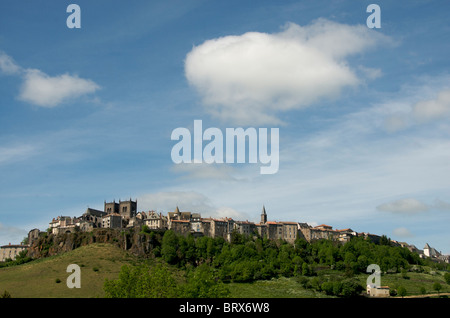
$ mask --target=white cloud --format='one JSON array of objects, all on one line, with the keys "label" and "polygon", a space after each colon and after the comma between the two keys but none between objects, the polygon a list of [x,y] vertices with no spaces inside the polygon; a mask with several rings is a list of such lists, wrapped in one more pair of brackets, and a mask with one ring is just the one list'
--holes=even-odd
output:
[{"label": "white cloud", "polygon": [[50,76],[40,70],[34,69],[25,69],[16,64],[14,60],[4,52],[0,51],[0,72],[9,75],[21,76],[23,79],[19,96],[19,99],[29,103],[43,107],[54,107],[68,100],[92,93],[100,89],[99,85],[88,79],[83,79],[75,75],[66,74],[55,76]]},{"label": "white cloud", "polygon": [[381,70],[379,69],[366,67],[361,65],[357,68],[369,79],[375,79],[381,77],[383,74]]},{"label": "white cloud", "polygon": [[442,210],[446,211],[450,210],[450,203],[437,199],[436,199],[434,204],[433,207],[438,210]]},{"label": "white cloud", "polygon": [[0,245],[6,245],[10,243],[13,244],[20,244],[21,241],[28,235],[28,231],[27,231],[23,229],[11,226],[3,225],[5,224],[0,223]]},{"label": "white cloud", "polygon": [[237,211],[231,207],[223,206],[217,206],[211,202],[211,201],[207,196],[195,191],[166,191],[163,192],[144,194],[138,197],[138,202],[140,209],[147,210],[155,210],[164,214],[174,211],[177,206],[178,206],[181,212],[186,211],[196,213],[201,213],[202,217],[231,217],[240,220],[247,218],[245,214]]},{"label": "white cloud", "polygon": [[70,99],[94,92],[100,88],[97,84],[90,80],[83,79],[78,77],[67,74],[52,77],[38,70],[32,69],[28,69],[25,74],[19,98],[24,101],[43,107],[54,107]]},{"label": "white cloud", "polygon": [[21,70],[20,66],[17,65],[11,57],[4,53],[5,52],[0,51],[0,71],[6,74],[10,75],[19,73]]},{"label": "white cloud", "polygon": [[383,211],[397,213],[415,213],[427,211],[429,208],[427,205],[413,198],[407,198],[405,199],[401,199],[387,203],[382,204],[376,207],[378,210]]},{"label": "white cloud", "polygon": [[426,100],[417,102],[413,107],[413,114],[416,119],[421,122],[435,119],[439,119],[443,117],[450,115],[450,89],[446,89],[439,92],[435,99]]},{"label": "white cloud", "polygon": [[37,149],[33,146],[26,144],[22,144],[24,145],[17,145],[5,147],[0,147],[0,164],[26,159],[31,155],[35,154]]},{"label": "white cloud", "polygon": [[419,85],[405,86],[402,90],[402,97],[396,101],[390,100],[382,107],[385,113],[384,118],[384,126],[385,130],[392,133],[410,128],[424,126],[429,123],[442,122],[450,117],[450,91],[448,84],[450,77],[445,75],[433,78],[429,77],[424,77]]},{"label": "white cloud", "polygon": [[410,238],[415,236],[407,229],[403,227],[401,227],[393,230],[393,235],[394,235],[401,238]]},{"label": "white cloud", "polygon": [[228,180],[235,180],[242,179],[242,176],[236,177],[236,170],[233,166],[226,164],[219,164],[197,163],[182,163],[180,164],[175,164],[171,169],[174,173],[180,174],[182,179],[205,179]]},{"label": "white cloud", "polygon": [[[357,86],[361,81],[347,63],[346,58],[353,54],[361,52],[381,41],[383,36],[364,26],[351,26],[320,19],[310,25],[302,27],[289,22],[282,32],[274,34],[251,32],[238,36],[230,36],[209,40],[191,50],[186,56],[185,71],[187,79],[198,91],[208,112],[225,120],[231,120],[238,124],[251,124],[282,123],[276,116],[278,112],[306,107],[323,98],[336,98],[344,88]],[[364,69],[372,77],[380,76],[379,72],[373,69]]]}]

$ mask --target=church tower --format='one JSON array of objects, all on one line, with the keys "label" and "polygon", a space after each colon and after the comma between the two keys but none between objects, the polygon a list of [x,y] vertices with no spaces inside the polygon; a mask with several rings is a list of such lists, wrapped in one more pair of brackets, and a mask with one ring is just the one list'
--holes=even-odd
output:
[{"label": "church tower", "polygon": [[267,216],[264,204],[263,207],[263,208],[261,216],[261,224],[266,224],[267,220]]}]

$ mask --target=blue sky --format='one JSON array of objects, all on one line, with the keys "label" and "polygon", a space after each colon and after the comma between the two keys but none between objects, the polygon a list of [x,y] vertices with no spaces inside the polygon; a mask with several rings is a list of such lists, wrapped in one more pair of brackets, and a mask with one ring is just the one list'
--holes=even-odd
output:
[{"label": "blue sky", "polygon": [[[271,220],[305,222],[385,235],[423,248],[426,242],[444,253],[450,253],[450,125],[449,22],[447,1],[124,1],[74,1],[81,7],[81,29],[69,29],[66,25],[68,1],[4,1],[0,6],[0,245],[19,242],[32,227],[45,230],[52,218],[59,215],[80,216],[87,207],[102,209],[104,201],[137,198],[139,210],[173,211],[177,204],[181,210],[199,212],[204,216],[223,216],[258,221],[263,203]],[[280,128],[280,168],[275,175],[260,175],[258,164],[173,164],[170,154],[175,142],[170,137],[173,130],[179,127],[193,128],[194,119],[201,119],[204,127],[231,127]],[[366,6],[377,3],[381,9],[381,29],[368,29]]]}]

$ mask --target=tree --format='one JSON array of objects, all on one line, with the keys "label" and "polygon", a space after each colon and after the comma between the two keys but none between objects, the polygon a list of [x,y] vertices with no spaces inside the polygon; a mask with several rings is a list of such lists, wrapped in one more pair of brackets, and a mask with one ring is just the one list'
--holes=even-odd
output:
[{"label": "tree", "polygon": [[341,290],[341,292],[344,297],[354,297],[361,293],[363,289],[359,282],[354,279],[349,279],[342,281]]},{"label": "tree", "polygon": [[5,290],[1,296],[0,294],[0,298],[11,298],[11,294],[7,291]]},{"label": "tree", "polygon": [[334,293],[334,286],[333,282],[327,281],[328,282],[323,282],[321,285],[321,290],[325,292],[328,295],[333,295]]},{"label": "tree", "polygon": [[382,235],[380,239],[379,244],[382,245],[390,246],[391,244],[391,240],[389,237],[388,239],[386,235]]},{"label": "tree", "polygon": [[302,275],[307,276],[311,275],[311,271],[309,266],[305,261],[302,265]]},{"label": "tree", "polygon": [[402,297],[402,299],[405,295],[406,297],[406,290],[403,286],[399,286],[397,289],[397,295]]},{"label": "tree", "polygon": [[445,273],[444,276],[444,278],[447,284],[450,284],[450,273]]},{"label": "tree", "polygon": [[438,293],[439,295],[439,293],[442,288],[441,284],[439,282],[435,282],[433,285],[433,289],[437,291]]},{"label": "tree", "polygon": [[106,280],[104,284],[104,290],[107,298],[174,298],[178,293],[178,288],[171,272],[165,267],[161,265],[158,265],[151,267],[147,265],[142,265],[131,267],[124,265],[122,267],[117,280]]},{"label": "tree", "polygon": [[207,265],[203,264],[188,274],[188,280],[186,284],[181,287],[183,297],[190,298],[214,298],[227,297],[230,293],[230,292],[227,286],[215,276],[211,268]]},{"label": "tree", "polygon": [[178,241],[176,233],[170,230],[169,230],[164,233],[164,234],[161,247],[161,255],[165,261],[169,263],[169,264],[173,264],[177,263],[178,260],[177,255],[177,251]]},{"label": "tree", "polygon": [[423,286],[421,287],[420,288],[420,292],[422,295],[426,294],[426,290],[424,286]]}]

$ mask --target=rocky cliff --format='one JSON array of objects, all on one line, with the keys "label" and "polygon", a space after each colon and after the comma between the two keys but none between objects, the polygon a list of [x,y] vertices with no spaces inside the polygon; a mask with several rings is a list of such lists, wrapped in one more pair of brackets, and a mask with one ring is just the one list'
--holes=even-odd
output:
[{"label": "rocky cliff", "polygon": [[69,251],[85,245],[96,243],[107,243],[112,244],[129,251],[133,254],[139,256],[146,257],[154,254],[159,253],[163,232],[159,231],[143,232],[138,229],[132,228],[128,229],[95,229],[91,232],[78,232],[55,235],[53,234],[43,233],[35,240],[31,244],[27,255],[33,258],[40,258],[55,255]]}]

